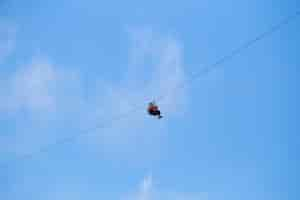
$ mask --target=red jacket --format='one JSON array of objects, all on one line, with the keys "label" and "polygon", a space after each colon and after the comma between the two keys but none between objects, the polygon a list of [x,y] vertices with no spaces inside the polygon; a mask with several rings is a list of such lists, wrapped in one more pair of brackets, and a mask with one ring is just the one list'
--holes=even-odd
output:
[{"label": "red jacket", "polygon": [[149,106],[148,109],[148,111],[153,112],[153,111],[157,111],[158,110],[158,106],[152,105],[154,106]]}]

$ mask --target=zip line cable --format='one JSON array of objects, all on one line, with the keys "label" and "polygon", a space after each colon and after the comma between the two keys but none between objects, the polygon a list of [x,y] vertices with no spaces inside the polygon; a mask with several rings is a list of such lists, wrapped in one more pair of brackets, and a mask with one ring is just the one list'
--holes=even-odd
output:
[{"label": "zip line cable", "polygon": [[[196,80],[202,76],[215,70],[221,67],[221,64],[231,59],[240,54],[244,50],[248,49],[256,43],[266,38],[276,32],[296,18],[300,15],[300,11],[298,11],[293,14],[287,17],[278,23],[272,26],[266,31],[247,41],[230,52],[226,55],[220,58],[212,64],[206,66],[202,70],[191,75],[187,82],[179,84],[174,88],[179,89],[186,87],[188,82],[190,81]],[[41,148],[37,151],[32,153],[24,154],[18,157],[18,160],[32,159],[36,153],[44,153],[50,150],[54,146],[71,142],[81,135],[85,135],[90,133],[99,129],[109,128],[115,121],[119,121],[127,117],[131,114],[141,109],[144,109],[145,105],[135,105],[128,111],[120,115],[111,118],[109,123],[102,123],[97,125],[92,128],[85,130],[80,131],[80,133],[73,136],[67,137],[57,141],[49,145],[45,146]],[[162,95],[157,97],[156,101],[161,101],[169,95]],[[8,163],[1,165],[2,166],[8,166]]]},{"label": "zip line cable", "polygon": [[[199,78],[203,75],[211,72],[221,67],[221,64],[227,61],[240,54],[241,54],[242,51],[247,49],[254,45],[255,43],[260,41],[264,39],[274,33],[278,31],[284,26],[290,23],[293,19],[297,18],[300,14],[300,11],[298,11],[293,14],[287,17],[278,23],[272,26],[266,31],[260,34],[239,46],[226,55],[220,58],[212,64],[205,66],[202,70],[191,75],[189,79],[187,80],[190,81],[196,80]],[[189,83],[189,82],[185,83],[182,83],[177,85],[176,89],[183,88]],[[156,100],[160,100],[165,99],[166,95],[162,95]]]}]

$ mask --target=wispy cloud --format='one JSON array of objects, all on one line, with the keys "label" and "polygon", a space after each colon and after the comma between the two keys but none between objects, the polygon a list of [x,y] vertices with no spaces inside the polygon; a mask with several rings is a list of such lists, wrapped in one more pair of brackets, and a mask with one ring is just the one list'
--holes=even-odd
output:
[{"label": "wispy cloud", "polygon": [[134,191],[129,194],[125,195],[125,197],[122,197],[121,200],[206,200],[208,199],[207,195],[208,194],[203,192],[201,193],[190,193],[174,191],[175,190],[161,188],[154,184],[153,179],[151,175],[148,175],[143,178],[138,187]]},{"label": "wispy cloud", "polygon": [[[59,200],[72,199],[76,200],[79,199],[103,199],[126,200],[209,200],[208,192],[189,192],[179,191],[175,189],[170,184],[169,186],[156,184],[156,180],[150,174],[144,177],[137,183],[133,185],[129,185],[130,191],[124,193],[123,187],[119,188],[119,187],[114,188],[113,193],[105,192],[103,190],[99,184],[90,184],[88,179],[82,179],[75,176],[62,178],[57,180],[51,179],[46,184],[36,185],[26,184],[28,180],[32,178],[31,176],[26,177],[26,182],[19,181],[18,184],[13,185],[10,195],[12,199],[29,198],[34,200],[37,199],[55,199]],[[43,179],[46,177],[38,177]],[[34,182],[39,184],[39,181]]]},{"label": "wispy cloud", "polygon": [[[46,57],[33,57],[31,62],[17,67],[17,70],[1,80],[0,91],[0,111],[2,117],[9,116],[14,116],[16,125],[15,129],[16,133],[3,133],[7,142],[9,141],[10,151],[21,155],[35,151],[43,146],[47,146],[47,144],[52,143],[61,138],[67,135],[53,130],[61,129],[67,124],[71,130],[79,120],[79,114],[74,115],[82,110],[82,99],[79,73],[62,69],[59,66],[52,63]],[[5,146],[1,145],[2,150]]]},{"label": "wispy cloud", "polygon": [[12,80],[12,99],[15,101],[10,101],[19,109],[23,108],[31,111],[44,110],[50,111],[55,109],[56,105],[55,87],[58,76],[55,70],[51,64],[46,61],[42,60],[34,60],[29,65],[17,71]]},{"label": "wispy cloud", "polygon": [[[31,62],[27,64],[19,66],[16,71],[2,81],[1,90],[1,104],[2,110],[6,110],[8,112],[14,112],[25,111],[31,114],[32,116],[42,114],[46,116],[53,112],[58,111],[71,103],[66,101],[73,91],[72,97],[79,96],[81,95],[80,90],[80,81],[79,74],[72,71],[66,71],[53,64],[46,57],[33,57]],[[80,102],[74,102],[79,104]],[[78,99],[74,99],[78,101]]]},{"label": "wispy cloud", "polygon": [[[125,200],[151,200],[158,194],[154,194],[157,192],[154,189],[152,180],[152,176],[151,175],[147,175],[149,176],[144,177],[142,181],[139,184],[137,189],[134,190],[137,190],[131,193],[133,194],[126,195],[128,196],[123,199]],[[123,200],[122,197],[121,200]]]},{"label": "wispy cloud", "polygon": [[[185,82],[185,75],[183,63],[183,51],[182,46],[178,40],[168,35],[160,34],[150,29],[129,29],[129,42],[130,46],[129,53],[128,69],[119,83],[101,83],[98,90],[99,100],[95,107],[102,116],[118,116],[123,114],[138,106],[138,111],[129,114],[121,121],[114,121],[112,127],[106,130],[99,130],[99,134],[92,135],[86,138],[89,140],[89,148],[104,151],[109,155],[119,155],[118,158],[122,158],[133,157],[140,162],[142,160],[153,159],[153,155],[159,156],[157,152],[161,148],[167,133],[167,124],[169,119],[178,115],[186,109],[188,97],[187,91],[183,89],[178,90],[177,86]],[[148,102],[152,100],[157,100],[165,117],[162,121],[153,120],[147,115],[145,110]],[[92,124],[98,123],[97,118]],[[102,117],[106,119],[110,117]]]},{"label": "wispy cloud", "polygon": [[[80,131],[87,130],[97,134],[86,135],[80,141],[89,151],[115,158],[137,160],[137,162],[154,159],[158,155],[167,134],[167,128],[168,120],[182,112],[187,106],[187,91],[183,89],[178,91],[176,87],[185,81],[183,62],[182,46],[179,41],[168,35],[159,34],[150,29],[130,29],[129,33],[130,43],[128,67],[122,78],[119,82],[95,81],[96,90],[85,94],[82,78],[84,75],[77,71],[71,70],[66,70],[58,65],[51,62],[47,57],[35,57],[26,65],[18,67],[17,71],[4,81],[1,87],[0,98],[0,112],[21,114],[25,112],[29,117],[30,123],[26,122],[18,126],[23,134],[17,133],[15,139],[17,141],[15,146],[19,148],[18,152],[25,148],[27,152],[44,145],[56,141],[65,136],[64,134],[56,135],[52,131],[62,127],[73,130],[72,135],[76,136]],[[145,112],[148,101],[164,96],[163,100],[158,102],[165,118],[161,120],[151,119]],[[115,118],[130,112],[122,121],[114,121]],[[102,125],[109,128],[92,129]],[[137,112],[130,111],[138,106]]]},{"label": "wispy cloud", "polygon": [[129,60],[128,72],[125,80],[130,84],[141,87],[137,91],[143,91],[143,94],[146,98],[156,100],[157,98],[164,97],[163,108],[170,114],[180,113],[186,102],[187,98],[186,90],[178,90],[177,87],[185,82],[185,75],[183,63],[183,45],[173,37],[169,35],[160,34],[149,28],[140,28],[138,29],[129,29],[129,33],[131,45]]}]

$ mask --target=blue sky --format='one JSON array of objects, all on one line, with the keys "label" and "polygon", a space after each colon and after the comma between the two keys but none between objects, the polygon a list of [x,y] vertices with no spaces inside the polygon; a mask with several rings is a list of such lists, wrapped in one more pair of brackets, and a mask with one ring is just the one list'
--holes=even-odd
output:
[{"label": "blue sky", "polygon": [[[300,21],[299,17],[277,32],[252,46],[241,54],[222,64],[221,68],[204,75],[198,80],[190,81],[189,77],[271,26],[300,9],[299,0],[280,1],[276,0],[212,1],[125,1],[67,0],[33,1],[1,0],[0,6],[0,198],[10,200],[66,199],[159,200],[232,200],[299,199],[299,134],[299,93],[298,88],[300,39],[299,35]],[[144,108],[151,99],[162,95],[167,97],[159,102],[165,119],[159,120],[147,116]],[[138,105],[138,110],[119,121],[110,120],[130,111]],[[70,142],[52,145],[66,137],[75,138]],[[181,89],[176,89],[181,83],[188,86]],[[105,128],[93,129],[103,124]],[[39,153],[46,146],[48,151]],[[25,159],[27,153],[33,156]]]}]

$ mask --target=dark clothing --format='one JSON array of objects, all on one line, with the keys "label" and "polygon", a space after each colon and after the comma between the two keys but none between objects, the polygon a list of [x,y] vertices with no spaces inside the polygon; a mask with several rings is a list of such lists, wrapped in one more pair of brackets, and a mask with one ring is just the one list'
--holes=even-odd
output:
[{"label": "dark clothing", "polygon": [[148,110],[149,114],[153,115],[157,116],[155,115],[160,115],[161,114],[159,110],[152,110],[150,109]]}]

